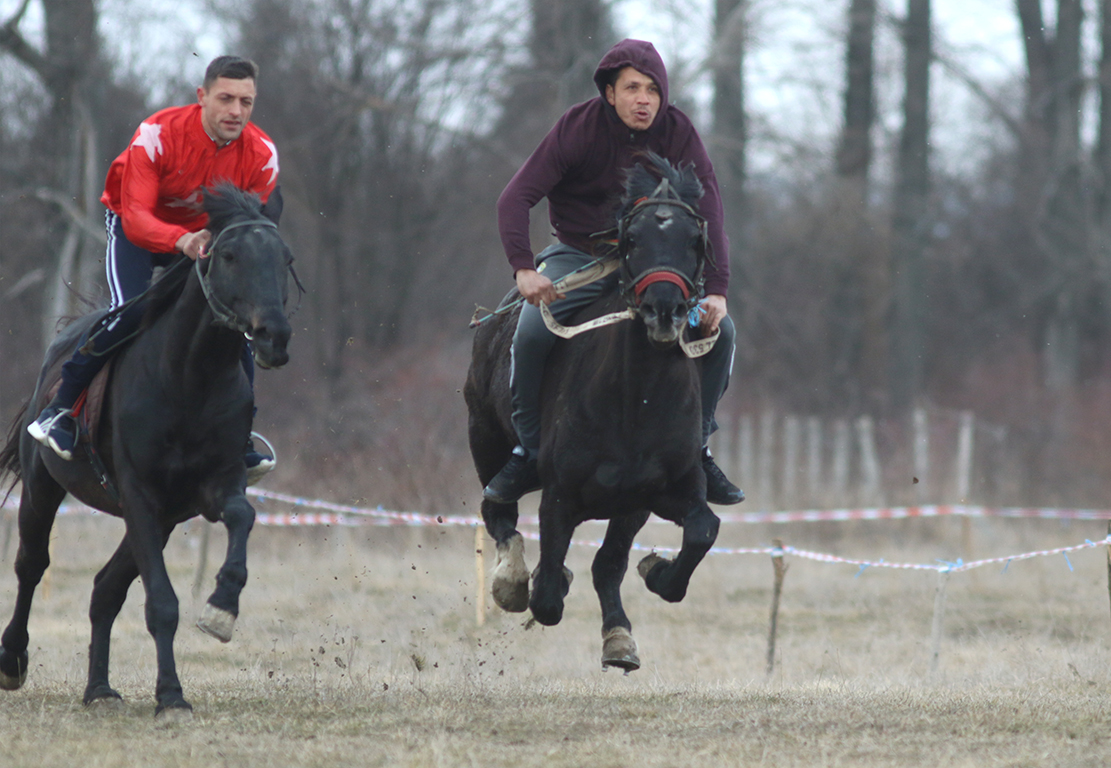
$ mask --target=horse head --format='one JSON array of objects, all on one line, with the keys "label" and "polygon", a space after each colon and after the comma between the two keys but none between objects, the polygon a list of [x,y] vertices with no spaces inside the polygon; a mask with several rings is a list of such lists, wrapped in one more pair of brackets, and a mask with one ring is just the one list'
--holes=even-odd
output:
[{"label": "horse head", "polygon": [[703,269],[707,258],[707,241],[705,221],[695,207],[704,190],[692,166],[678,169],[655,153],[647,153],[650,169],[638,164],[630,171],[619,217],[618,236],[618,253],[621,260],[622,289],[627,303],[644,321],[651,344],[663,348],[674,345],[679,339],[688,316],[701,298]]},{"label": "horse head", "polygon": [[292,254],[278,233],[276,221],[268,218],[258,198],[225,182],[204,192],[204,207],[209,217],[208,229],[214,236],[208,248],[208,258],[197,260],[196,267],[216,323],[242,333],[252,342],[255,361],[261,368],[277,368],[288,362],[289,356],[286,348],[292,332],[285,310],[288,293],[288,277],[292,272]]}]

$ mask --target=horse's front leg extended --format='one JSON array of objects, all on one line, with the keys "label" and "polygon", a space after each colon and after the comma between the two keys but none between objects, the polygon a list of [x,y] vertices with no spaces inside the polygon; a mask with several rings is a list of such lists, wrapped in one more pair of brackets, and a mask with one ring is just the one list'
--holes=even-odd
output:
[{"label": "horse's front leg extended", "polygon": [[156,686],[156,715],[161,715],[168,710],[191,711],[192,707],[184,698],[176,667],[173,645],[179,618],[179,602],[168,575],[162,551],[169,534],[158,521],[157,506],[150,503],[138,503],[130,499],[141,498],[139,494],[121,489],[122,506],[127,512],[127,538],[146,593],[145,617],[148,631],[155,641],[158,670]]},{"label": "horse's front leg extended", "polygon": [[221,514],[227,530],[227,551],[225,561],[216,577],[217,585],[196,624],[201,630],[226,643],[230,641],[239,609],[239,597],[247,578],[247,543],[255,518],[255,512],[243,494],[229,498]]},{"label": "horse's front leg extended", "polygon": [[518,513],[516,504],[499,504],[483,499],[481,510],[487,532],[496,542],[496,562],[493,574],[491,592],[496,604],[507,612],[523,612],[528,608],[529,592],[529,574],[524,557],[524,539],[516,529]]},{"label": "horse's front leg extended", "polygon": [[692,573],[716,540],[720,521],[705,502],[699,502],[697,507],[683,519],[683,540],[680,552],[674,560],[668,560],[653,553],[639,562],[638,573],[644,578],[647,588],[669,602],[679,602],[684,598]]},{"label": "horse's front leg extended", "polygon": [[631,634],[631,625],[623,609],[620,592],[621,585],[627,569],[629,554],[635,536],[648,519],[648,511],[611,519],[602,545],[595,556],[592,566],[593,583],[600,602],[603,618],[602,630],[603,640],[602,665],[619,667],[627,672],[638,669],[640,665],[636,644]]},{"label": "horse's front leg extended", "polygon": [[556,498],[557,492],[544,488],[539,510],[540,522],[540,557],[539,564],[534,574],[529,606],[534,618],[543,625],[551,626],[560,623],[564,606],[563,599],[569,591],[570,581],[567,569],[563,566],[575,524],[571,520],[571,506]]}]

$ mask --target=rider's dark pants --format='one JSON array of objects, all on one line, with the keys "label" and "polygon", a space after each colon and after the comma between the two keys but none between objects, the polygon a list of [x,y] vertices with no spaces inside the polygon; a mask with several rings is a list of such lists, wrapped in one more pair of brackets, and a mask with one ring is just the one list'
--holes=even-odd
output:
[{"label": "rider's dark pants", "polygon": [[[512,346],[511,387],[513,409],[512,420],[521,445],[535,455],[540,445],[540,389],[547,357],[558,338],[548,330],[537,307],[526,303],[522,308]],[[717,426],[714,415],[718,401],[727,388],[733,361],[735,329],[731,320],[727,315],[720,323],[721,336],[710,352],[702,358],[702,437],[704,446]],[[592,261],[593,257],[568,245],[558,243],[545,249],[535,259],[538,271],[553,282]],[[567,324],[579,310],[593,302],[599,295],[614,288],[619,280],[616,272],[607,277],[566,293],[566,298],[555,301],[549,307],[554,319],[563,324]]]},{"label": "rider's dark pants", "polygon": [[[111,296],[110,310],[117,308],[144,291],[150,284],[154,268],[167,266],[174,259],[174,254],[153,253],[132,243],[125,235],[120,217],[109,209],[106,214],[107,243],[106,260],[106,274]],[[52,404],[71,408],[105,363],[114,347],[124,341],[140,327],[144,305],[139,301],[119,315],[105,328],[97,333],[88,354],[76,351],[62,367],[61,384]],[[243,367],[253,388],[254,367],[249,345],[244,345]],[[86,345],[88,338],[83,336],[78,345],[78,349]]]}]

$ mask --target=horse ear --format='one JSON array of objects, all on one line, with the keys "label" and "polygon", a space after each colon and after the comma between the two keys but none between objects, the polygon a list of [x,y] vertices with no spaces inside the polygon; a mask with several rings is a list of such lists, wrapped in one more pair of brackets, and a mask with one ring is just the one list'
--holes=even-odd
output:
[{"label": "horse ear", "polygon": [[274,188],[267,201],[262,207],[262,213],[277,226],[283,209],[283,201],[280,184]]}]

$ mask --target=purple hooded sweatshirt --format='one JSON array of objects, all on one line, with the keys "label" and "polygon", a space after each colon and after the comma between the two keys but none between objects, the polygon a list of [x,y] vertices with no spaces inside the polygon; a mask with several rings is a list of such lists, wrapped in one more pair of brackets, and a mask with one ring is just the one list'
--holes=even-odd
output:
[{"label": "purple hooded sweatshirt", "polygon": [[[677,166],[693,163],[705,193],[697,207],[707,221],[713,257],[705,272],[705,293],[726,295],[729,277],[728,241],[723,228],[723,211],[716,177],[704,146],[689,117],[668,102],[668,83],[664,63],[651,42],[626,39],[613,46],[601,60],[593,77],[601,95],[574,106],[563,115],[507,185],[497,203],[499,230],[505,252],[514,271],[535,268],[529,235],[529,210],[543,198],[548,197],[550,220],[559,241],[588,253],[592,250],[590,235],[613,227],[617,204],[624,189],[625,171],[637,161],[635,153],[651,149]],[[629,65],[653,79],[660,90],[661,106],[651,126],[645,131],[633,131],[623,123],[605,97],[606,86],[615,73]]]}]

